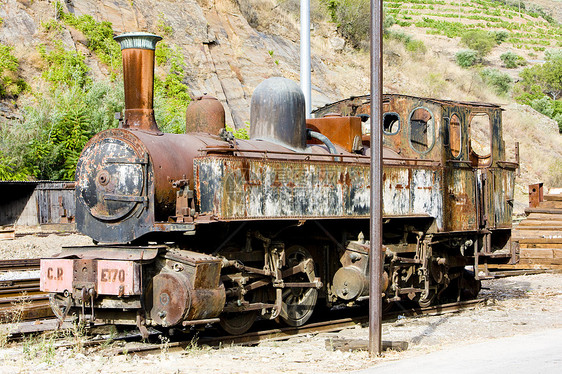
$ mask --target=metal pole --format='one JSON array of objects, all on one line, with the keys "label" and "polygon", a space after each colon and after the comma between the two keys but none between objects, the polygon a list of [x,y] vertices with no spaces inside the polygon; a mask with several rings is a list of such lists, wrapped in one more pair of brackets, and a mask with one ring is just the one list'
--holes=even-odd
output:
[{"label": "metal pole", "polygon": [[311,67],[310,34],[310,0],[301,0],[300,7],[300,64],[300,72],[301,88],[304,94],[306,106],[306,118],[310,118],[311,108]]},{"label": "metal pole", "polygon": [[371,194],[370,205],[371,209],[370,226],[370,287],[369,310],[369,352],[371,356],[380,354],[382,346],[381,337],[382,313],[381,283],[382,263],[381,255],[382,241],[382,176],[383,172],[382,147],[382,92],[383,84],[382,61],[382,27],[383,9],[382,0],[371,0],[371,107],[371,115],[370,119],[371,131]]}]

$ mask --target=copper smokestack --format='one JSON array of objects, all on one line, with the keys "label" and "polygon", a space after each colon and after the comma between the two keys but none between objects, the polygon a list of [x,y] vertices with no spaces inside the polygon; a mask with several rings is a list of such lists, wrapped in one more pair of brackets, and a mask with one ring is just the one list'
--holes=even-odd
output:
[{"label": "copper smokestack", "polygon": [[150,132],[161,133],[155,121],[153,106],[154,68],[155,49],[156,43],[162,39],[160,36],[147,33],[126,33],[113,38],[120,44],[122,52],[125,99],[125,107],[123,128],[136,129]]}]

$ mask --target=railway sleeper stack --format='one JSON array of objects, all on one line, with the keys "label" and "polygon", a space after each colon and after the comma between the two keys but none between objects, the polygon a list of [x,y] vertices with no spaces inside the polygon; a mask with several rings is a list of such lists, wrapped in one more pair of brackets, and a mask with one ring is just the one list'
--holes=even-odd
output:
[{"label": "railway sleeper stack", "polygon": [[518,225],[514,231],[514,238],[519,241],[520,247],[520,258],[518,268],[539,269],[547,269],[562,270],[562,194],[548,194],[543,196],[535,203],[525,210],[526,218]]}]

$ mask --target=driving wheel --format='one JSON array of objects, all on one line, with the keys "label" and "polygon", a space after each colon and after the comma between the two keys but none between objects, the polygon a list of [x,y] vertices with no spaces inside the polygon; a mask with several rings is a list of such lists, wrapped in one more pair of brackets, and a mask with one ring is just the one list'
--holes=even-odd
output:
[{"label": "driving wheel", "polygon": [[[318,291],[315,287],[288,287],[283,290],[282,297],[282,304],[280,314],[282,321],[288,325],[296,327],[305,324],[311,316],[317,301]],[[311,254],[302,246],[295,245],[286,250],[286,268],[291,268],[300,264],[304,263],[307,271],[303,272],[299,272],[283,279],[285,283],[292,283],[313,282],[315,278],[314,265]]]}]

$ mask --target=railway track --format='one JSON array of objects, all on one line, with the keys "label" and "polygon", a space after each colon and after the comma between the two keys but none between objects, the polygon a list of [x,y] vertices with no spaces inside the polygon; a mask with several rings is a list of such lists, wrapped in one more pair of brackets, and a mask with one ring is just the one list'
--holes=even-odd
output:
[{"label": "railway track", "polygon": [[[207,345],[213,347],[218,347],[222,345],[253,345],[267,341],[285,340],[291,338],[313,334],[341,331],[341,330],[358,325],[364,325],[368,324],[368,316],[364,315],[353,316],[355,317],[342,318],[334,320],[316,322],[299,327],[292,327],[276,328],[246,333],[238,336],[224,335],[217,336],[203,337],[196,340],[196,345]],[[459,312],[465,310],[472,309],[486,304],[486,299],[474,299],[476,300],[465,301],[422,308],[413,308],[384,314],[383,321],[388,322],[394,320],[400,315],[409,317],[439,315]],[[118,354],[129,354],[133,353],[142,354],[159,351],[163,348],[162,344],[139,344],[135,346],[129,346],[112,350],[107,353],[111,355]],[[194,338],[188,340],[172,342],[166,344],[166,349],[171,350],[182,350],[194,344]],[[98,341],[98,344],[108,344],[108,340]]]},{"label": "railway track", "polygon": [[8,323],[35,320],[45,318],[49,318],[53,316],[49,303],[49,299],[48,294],[44,293],[39,290],[39,259],[18,259],[14,260],[0,260],[0,322]]}]

